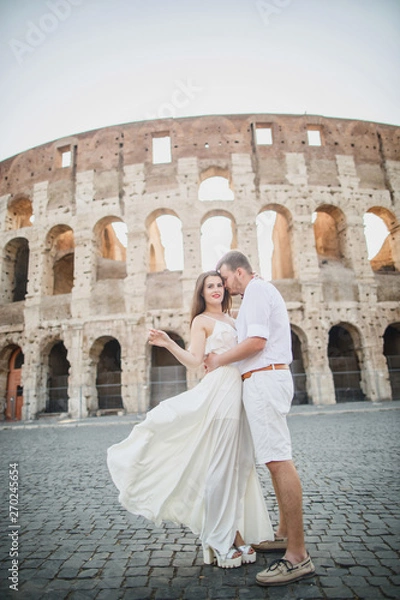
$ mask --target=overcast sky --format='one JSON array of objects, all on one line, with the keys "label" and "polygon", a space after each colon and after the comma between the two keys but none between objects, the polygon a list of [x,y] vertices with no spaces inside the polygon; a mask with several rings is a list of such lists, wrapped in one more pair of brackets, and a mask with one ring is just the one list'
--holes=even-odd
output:
[{"label": "overcast sky", "polygon": [[1,80],[0,109],[1,113],[0,160],[54,139],[106,126],[158,117],[175,117],[210,114],[266,113],[312,114],[353,119],[362,119],[400,125],[400,0],[171,0],[0,0]]}]

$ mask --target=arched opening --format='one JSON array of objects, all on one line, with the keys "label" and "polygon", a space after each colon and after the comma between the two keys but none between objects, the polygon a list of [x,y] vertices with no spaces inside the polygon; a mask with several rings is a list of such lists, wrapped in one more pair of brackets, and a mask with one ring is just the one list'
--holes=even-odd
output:
[{"label": "arched opening", "polygon": [[361,375],[359,362],[353,337],[347,327],[343,324],[332,327],[329,332],[328,351],[329,366],[332,372],[334,382],[336,402],[360,401],[366,399],[361,388]]},{"label": "arched opening", "polygon": [[127,273],[126,268],[127,230],[126,224],[117,217],[110,216],[100,220],[94,228],[95,242],[97,250],[97,265],[96,274],[97,280],[114,279],[124,279]]},{"label": "arched opening", "polygon": [[306,374],[304,365],[302,343],[299,337],[291,328],[292,348],[293,360],[290,366],[291,368],[294,384],[294,394],[293,403],[294,405],[307,404],[309,403],[309,398],[307,392],[307,385]]},{"label": "arched opening", "polygon": [[[186,374],[186,368],[167,350],[161,347],[153,346],[151,350],[150,397],[150,407],[154,407],[160,402],[165,399],[186,391],[187,387]],[[185,347],[184,342],[181,337],[171,331],[167,333],[177,344],[183,348]]]},{"label": "arched opening", "polygon": [[234,200],[234,195],[232,190],[230,187],[228,178],[220,175],[216,175],[205,178],[200,184],[198,191],[198,199],[201,201],[230,201]]},{"label": "arched opening", "polygon": [[159,272],[167,270],[172,271],[179,271],[183,270],[184,264],[183,256],[184,256],[183,248],[182,225],[181,221],[175,214],[163,213],[165,214],[154,215],[148,221],[149,255],[149,273]]},{"label": "arched opening", "polygon": [[267,280],[290,279],[294,277],[291,247],[291,222],[289,213],[281,207],[273,205],[262,210],[258,215],[256,219],[256,223],[258,247],[260,269],[262,277]]},{"label": "arched opening", "polygon": [[68,225],[59,225],[51,229],[47,237],[47,245],[46,254],[47,266],[44,279],[45,293],[49,295],[58,295],[71,293],[74,281],[74,255],[75,245],[73,231]]},{"label": "arched opening", "polygon": [[312,216],[314,233],[316,250],[320,266],[321,267],[331,263],[344,263],[345,231],[345,220],[342,211],[336,207],[329,205],[321,205]]},{"label": "arched opening", "polygon": [[391,273],[399,270],[396,266],[400,264],[400,259],[395,241],[400,232],[395,217],[386,209],[378,207],[373,207],[364,214],[364,230],[368,253],[368,257],[372,270],[377,273]]},{"label": "arched opening", "polygon": [[384,334],[384,343],[383,352],[386,358],[389,374],[392,393],[392,400],[400,400],[400,323],[394,323],[387,327]]},{"label": "arched opening", "polygon": [[54,284],[54,295],[65,294],[71,293],[74,281],[74,254],[70,253],[61,257],[60,259],[56,260],[53,266]]},{"label": "arched opening", "polygon": [[24,363],[24,355],[20,347],[14,349],[9,360],[6,396],[6,420],[21,420],[22,415],[23,397],[23,388],[21,384],[21,379],[22,367]]},{"label": "arched opening", "polygon": [[62,340],[53,345],[49,354],[49,363],[47,386],[47,392],[46,413],[63,413],[68,412],[68,380],[70,364],[67,358],[67,351]]},{"label": "arched opening", "polygon": [[21,301],[25,299],[27,291],[29,260],[29,246],[28,241],[24,238],[15,238],[8,243],[5,248],[3,261],[5,269],[3,267],[2,295],[4,303],[9,303]]},{"label": "arched opening", "polygon": [[96,385],[98,400],[98,406],[100,410],[114,410],[123,408],[123,404],[121,392],[121,348],[119,343],[116,339],[112,338],[104,341],[104,345],[99,357],[97,368]]},{"label": "arched opening", "polygon": [[236,227],[233,218],[228,213],[214,212],[204,218],[201,228],[201,247],[202,267],[203,271],[215,269],[215,265],[222,256],[231,249],[236,248]]},{"label": "arched opening", "polygon": [[7,209],[6,230],[16,230],[25,227],[32,226],[33,216],[32,204],[31,200],[25,197],[22,197],[11,200]]}]

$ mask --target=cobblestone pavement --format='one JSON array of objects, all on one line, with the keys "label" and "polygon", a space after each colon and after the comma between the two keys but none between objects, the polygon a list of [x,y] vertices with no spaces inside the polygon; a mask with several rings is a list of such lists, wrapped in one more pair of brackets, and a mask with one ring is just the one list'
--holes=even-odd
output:
[{"label": "cobblestone pavement", "polygon": [[[261,588],[255,584],[255,574],[280,554],[258,555],[256,564],[227,571],[203,564],[198,539],[188,530],[168,523],[158,528],[142,518],[132,517],[118,504],[116,491],[108,473],[105,460],[107,447],[127,436],[135,420],[135,416],[92,418],[77,422],[49,420],[0,426],[2,522],[0,560],[1,571],[0,598],[72,600],[167,600],[356,599],[400,598],[399,539],[399,440],[400,402],[378,404],[357,403],[324,407],[294,407],[289,419],[297,465],[303,483],[306,541],[317,570],[315,578],[278,588]],[[259,470],[272,521],[276,522],[276,505],[266,467]],[[16,477],[9,477],[9,464],[18,463],[18,507],[14,494]],[[13,575],[19,591],[10,590]],[[11,521],[17,509],[17,523]],[[13,512],[9,513],[10,500]]]}]

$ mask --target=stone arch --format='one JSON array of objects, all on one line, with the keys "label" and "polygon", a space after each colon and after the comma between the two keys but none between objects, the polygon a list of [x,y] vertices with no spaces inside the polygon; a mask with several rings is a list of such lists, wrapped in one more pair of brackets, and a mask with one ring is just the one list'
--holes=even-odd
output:
[{"label": "stone arch", "polygon": [[316,250],[320,266],[334,263],[335,264],[339,263],[348,266],[345,262],[345,246],[346,224],[345,216],[342,210],[334,205],[323,204],[317,207],[313,215],[313,225]]},{"label": "stone arch", "polygon": [[259,261],[262,275],[266,280],[291,279],[294,277],[292,253],[292,220],[291,213],[284,207],[278,204],[270,203],[263,207],[258,213],[256,221]]},{"label": "stone arch", "polygon": [[294,325],[291,325],[292,350],[293,360],[290,364],[294,383],[294,393],[293,404],[306,404],[310,402],[307,390],[307,382],[306,367],[308,366],[307,347],[307,342],[305,334],[301,329]]},{"label": "stone arch", "polygon": [[201,201],[230,201],[234,200],[234,195],[229,170],[218,166],[210,166],[199,174],[200,184],[198,190],[198,199]]},{"label": "stone arch", "polygon": [[68,353],[63,341],[59,340],[52,343],[48,356],[47,391],[47,397],[45,413],[63,413],[68,412],[68,403],[69,399],[68,392],[68,383],[70,364],[67,358]]},{"label": "stone arch", "polygon": [[[148,250],[148,272],[153,273],[168,270],[172,271],[183,270],[183,246],[182,221],[175,211],[167,208],[161,208],[152,212],[146,219],[146,226],[149,243]],[[169,222],[163,223],[164,218]]]},{"label": "stone arch", "polygon": [[28,279],[29,257],[29,244],[27,239],[22,237],[17,237],[9,241],[5,247],[3,252],[1,286],[1,292],[2,303],[11,303],[21,301],[25,299],[27,291]]},{"label": "stone arch", "polygon": [[371,267],[374,272],[384,273],[400,271],[400,225],[393,213],[384,207],[375,206],[368,209],[364,216],[364,223],[366,215],[373,214],[383,222],[387,229],[387,235],[381,247],[374,256],[369,257]]},{"label": "stone arch", "polygon": [[400,400],[400,322],[389,324],[384,333],[383,340],[383,353],[386,359],[389,375],[392,394],[392,400]]},{"label": "stone arch", "polygon": [[[153,407],[163,400],[181,393],[187,389],[186,373],[186,369],[169,351],[162,347],[152,346],[151,351],[150,391],[150,407]],[[175,332],[167,331],[168,334],[180,347],[185,348],[184,340]]]},{"label": "stone arch", "polygon": [[16,196],[8,202],[5,230],[14,230],[26,227],[32,226],[33,209],[31,200],[28,197],[21,195]]},{"label": "stone arch", "polygon": [[20,420],[22,416],[23,397],[22,376],[22,369],[24,362],[24,355],[20,346],[14,343],[9,343],[0,353],[0,387],[2,399],[1,403],[3,407],[1,411],[4,415],[6,420]]},{"label": "stone arch", "polygon": [[201,220],[200,224],[201,230],[201,251],[202,269],[207,270],[214,269],[218,260],[223,254],[231,249],[237,248],[237,227],[235,217],[228,211],[216,209],[206,213]]},{"label": "stone arch", "polygon": [[127,231],[125,223],[121,218],[114,216],[108,216],[99,220],[95,225],[93,229],[94,235],[94,242],[97,256],[96,275],[96,280],[113,279],[121,279],[125,278],[127,274],[126,267],[126,235]]},{"label": "stone arch", "polygon": [[55,295],[71,293],[74,282],[74,264],[75,244],[73,231],[70,226],[63,224],[59,224],[51,229],[47,234],[45,246],[45,264],[43,281],[44,291],[45,295]]},{"label": "stone arch", "polygon": [[109,335],[99,337],[95,340],[91,348],[90,353],[91,362],[96,374],[95,381],[98,409],[104,411],[113,411],[123,409],[123,401],[121,393],[121,346],[117,339]]},{"label": "stone arch", "polygon": [[365,400],[361,370],[363,362],[361,335],[357,328],[348,323],[341,322],[332,326],[329,332],[329,336],[327,349],[329,364],[333,377],[335,392],[336,402],[345,402],[350,401]]}]

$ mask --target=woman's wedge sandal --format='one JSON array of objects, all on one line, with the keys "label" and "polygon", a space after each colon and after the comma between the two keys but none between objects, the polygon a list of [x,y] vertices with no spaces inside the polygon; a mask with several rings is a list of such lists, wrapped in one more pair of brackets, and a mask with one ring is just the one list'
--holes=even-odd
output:
[{"label": "woman's wedge sandal", "polygon": [[[233,546],[230,549],[227,554],[222,554],[215,549],[203,543],[203,558],[205,564],[217,564],[218,567],[223,568],[236,568],[241,566],[242,562],[242,555],[240,550]],[[241,553],[236,557],[233,555]]]},{"label": "woman's wedge sandal", "polygon": [[251,564],[255,562],[256,562],[256,553],[252,547],[251,545],[239,545],[241,546],[236,546],[237,550],[242,553],[241,554],[241,560],[242,564]]}]

